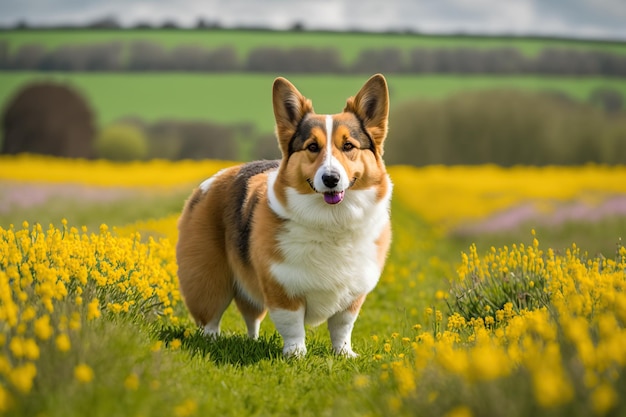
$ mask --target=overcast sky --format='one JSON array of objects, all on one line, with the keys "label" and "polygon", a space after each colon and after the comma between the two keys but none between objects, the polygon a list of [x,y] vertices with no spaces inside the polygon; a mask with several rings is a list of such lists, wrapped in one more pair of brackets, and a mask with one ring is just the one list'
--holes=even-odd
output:
[{"label": "overcast sky", "polygon": [[377,31],[410,29],[426,33],[451,33],[541,35],[586,38],[605,38],[626,40],[626,0],[317,0],[73,0],[0,0],[0,26],[10,26],[21,20],[33,24],[81,24],[110,15],[127,27],[141,21],[159,25],[168,19],[182,26],[192,26],[200,18],[210,22],[217,22],[224,27],[258,26],[279,29],[289,28],[298,21],[307,29],[349,30],[353,29]]}]

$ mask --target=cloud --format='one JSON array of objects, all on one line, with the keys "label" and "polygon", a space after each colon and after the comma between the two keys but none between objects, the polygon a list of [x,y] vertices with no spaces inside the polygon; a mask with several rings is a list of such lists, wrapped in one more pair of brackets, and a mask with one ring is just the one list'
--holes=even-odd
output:
[{"label": "cloud", "polygon": [[142,21],[157,24],[172,20],[183,26],[192,26],[200,18],[229,27],[253,26],[286,29],[298,22],[311,29],[349,30],[354,29],[375,31],[412,29],[426,33],[457,33],[539,35],[626,39],[626,8],[623,0],[439,0],[267,0],[109,0],[105,2],[98,0],[3,0],[0,4],[0,25],[11,25],[23,20],[33,24],[59,24],[63,23],[82,24],[106,16],[115,16],[123,25],[130,26]]}]

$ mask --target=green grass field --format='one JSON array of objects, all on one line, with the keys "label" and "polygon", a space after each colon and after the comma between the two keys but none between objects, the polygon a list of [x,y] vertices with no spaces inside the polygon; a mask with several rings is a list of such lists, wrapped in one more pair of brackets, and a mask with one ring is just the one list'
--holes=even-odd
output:
[{"label": "green grass field", "polygon": [[[274,122],[271,104],[271,87],[275,75],[263,74],[118,73],[58,73],[0,72],[0,103],[6,103],[22,85],[35,81],[52,80],[73,85],[85,94],[97,115],[97,120],[101,127],[125,116],[138,116],[148,121],[164,118],[208,120],[225,124],[252,123],[262,132],[272,132]],[[609,87],[619,91],[626,97],[626,80],[622,79],[518,76],[508,77],[473,76],[417,76],[389,75],[388,79],[392,106],[415,98],[432,99],[442,98],[459,91],[498,88],[516,88],[532,90],[550,90],[559,91],[584,101],[596,87]],[[341,111],[346,99],[357,91],[366,80],[368,76],[356,75],[346,76],[324,75],[277,74],[288,77],[304,95],[312,99],[317,113],[333,113]]]},{"label": "green grass field", "polygon": [[37,43],[52,48],[67,44],[102,43],[112,41],[130,42],[139,39],[157,42],[169,48],[181,44],[194,44],[210,48],[234,45],[242,59],[251,49],[268,46],[286,48],[298,47],[337,48],[345,62],[352,62],[358,55],[361,50],[375,48],[396,47],[407,51],[414,48],[458,48],[462,47],[483,48],[513,47],[532,57],[545,47],[551,47],[601,50],[626,55],[626,45],[622,42],[602,42],[571,40],[501,37],[429,36],[406,34],[347,33],[323,32],[288,32],[229,30],[143,30],[121,31],[89,30],[39,30],[37,31],[8,31],[0,32],[0,40],[7,40],[12,48],[31,43]]},{"label": "green grass field", "polygon": [[[394,239],[382,280],[365,302],[353,333],[353,347],[361,355],[353,360],[332,355],[327,327],[307,328],[307,356],[300,360],[282,358],[282,341],[268,317],[263,323],[258,341],[245,338],[245,325],[233,305],[222,319],[223,336],[214,341],[204,337],[190,320],[177,289],[175,255],[176,219],[189,188],[224,166],[224,162],[149,162],[121,164],[31,157],[3,158],[0,192],[0,378],[0,416],[234,416],[412,416],[416,415],[481,416],[599,416],[624,415],[624,344],[626,248],[614,257],[618,237],[626,231],[623,220],[607,219],[593,225],[576,222],[557,228],[538,228],[536,243],[527,223],[497,236],[476,234],[462,239],[450,234],[420,206],[421,201],[450,217],[463,218],[480,204],[488,215],[490,203],[484,196],[484,186],[500,182],[500,190],[521,204],[539,188],[555,183],[567,172],[575,181],[578,198],[586,196],[583,173],[608,195],[624,193],[623,183],[611,181],[621,170],[606,178],[603,167],[574,168],[571,172],[546,167],[539,172],[544,184],[538,184],[531,168],[502,170],[497,177],[491,169],[445,168],[445,176],[460,175],[467,183],[461,192],[444,186],[427,169],[389,168],[395,183],[392,216]],[[544,279],[554,279],[551,291],[560,294],[559,280],[578,293],[553,298],[547,307],[524,312],[499,310],[490,321],[460,321],[451,286],[478,282],[481,267],[490,269],[495,285],[475,289],[485,296],[521,285],[530,291]],[[560,265],[547,248],[563,255],[574,239],[591,256],[579,255]],[[59,188],[46,199],[34,199],[46,186]],[[93,199],[108,191],[117,193],[108,201]],[[531,178],[531,187],[523,187],[515,178]],[[149,228],[137,224],[151,219],[162,219]],[[605,257],[588,264],[601,246]],[[495,255],[505,244],[509,248],[504,257]],[[570,311],[550,316],[548,312],[558,308]],[[49,184],[38,179],[50,171]],[[169,187],[162,184],[159,177],[169,178]],[[71,183],[78,177],[86,188]],[[435,191],[455,194],[451,199]]]}]

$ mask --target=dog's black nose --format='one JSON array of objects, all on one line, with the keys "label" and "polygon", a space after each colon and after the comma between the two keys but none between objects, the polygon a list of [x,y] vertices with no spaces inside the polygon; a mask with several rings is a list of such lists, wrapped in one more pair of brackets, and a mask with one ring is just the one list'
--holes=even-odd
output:
[{"label": "dog's black nose", "polygon": [[324,184],[325,185],[330,188],[334,188],[339,183],[340,177],[339,173],[335,171],[329,171],[331,172],[324,173],[322,176],[322,180]]}]

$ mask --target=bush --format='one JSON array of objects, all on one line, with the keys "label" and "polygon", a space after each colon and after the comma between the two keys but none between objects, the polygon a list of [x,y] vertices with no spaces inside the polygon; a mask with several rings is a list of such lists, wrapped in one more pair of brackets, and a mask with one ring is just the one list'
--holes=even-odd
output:
[{"label": "bush", "polygon": [[615,153],[623,147],[622,133],[626,127],[626,117],[610,117],[600,109],[547,93],[533,93],[514,90],[489,91],[460,93],[443,101],[418,101],[401,104],[393,109],[390,118],[390,131],[386,149],[386,159],[389,164],[427,165],[434,164],[475,164],[494,163],[505,166],[520,164],[529,165],[603,163],[626,163],[626,153]]},{"label": "bush", "polygon": [[618,113],[624,109],[624,98],[620,91],[606,87],[601,87],[593,90],[589,97],[589,102],[599,107],[609,113]]},{"label": "bush", "polygon": [[138,128],[129,124],[114,124],[103,129],[97,138],[95,145],[98,157],[118,161],[127,161],[144,159],[148,153],[148,143],[142,131]]},{"label": "bush", "polygon": [[81,94],[68,86],[52,83],[35,83],[25,87],[17,93],[15,97],[9,101],[2,119],[2,127],[4,138],[2,146],[2,153],[15,154],[25,152],[64,157],[89,158],[93,157],[93,139],[95,131],[93,124],[93,114],[88,103]]}]

